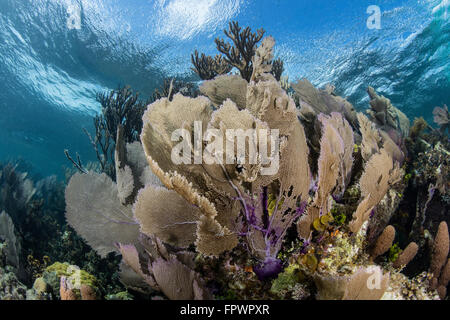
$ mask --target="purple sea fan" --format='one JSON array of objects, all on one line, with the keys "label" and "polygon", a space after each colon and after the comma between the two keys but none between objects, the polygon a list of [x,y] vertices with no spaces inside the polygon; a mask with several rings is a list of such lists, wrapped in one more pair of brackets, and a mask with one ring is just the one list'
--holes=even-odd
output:
[{"label": "purple sea fan", "polygon": [[306,208],[306,203],[302,202],[296,206],[297,197],[290,197],[286,194],[280,194],[276,198],[269,192],[267,187],[263,187],[258,195],[253,197],[245,196],[244,203],[244,210],[245,214],[243,223],[247,231],[241,235],[246,236],[249,247],[252,253],[261,263],[254,267],[254,271],[260,280],[276,277],[282,270],[282,262],[277,257],[282,245],[283,239],[287,231],[293,224],[304,212]]}]

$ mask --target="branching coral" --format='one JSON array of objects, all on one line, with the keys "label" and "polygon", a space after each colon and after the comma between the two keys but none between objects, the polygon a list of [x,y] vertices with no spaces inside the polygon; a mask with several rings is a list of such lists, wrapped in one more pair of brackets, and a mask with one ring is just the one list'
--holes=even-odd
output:
[{"label": "branching coral", "polygon": [[125,86],[109,92],[97,94],[97,99],[100,103],[102,107],[102,114],[96,118],[96,125],[97,135],[101,131],[111,136],[113,143],[117,139],[116,135],[119,124],[123,127],[123,137],[126,142],[130,143],[138,140],[142,127],[142,116],[146,103],[139,100],[139,94],[133,92],[130,87]]},{"label": "branching coral", "polygon": [[97,100],[102,104],[102,113],[94,118],[95,135],[93,138],[88,131],[84,130],[90,140],[95,151],[103,172],[107,173],[111,177],[115,178],[115,171],[113,158],[114,144],[117,139],[117,130],[120,125],[123,129],[123,137],[126,142],[132,142],[137,140],[142,127],[142,116],[145,104],[140,101],[138,94],[134,94],[129,87],[124,87],[105,93],[97,93]]},{"label": "branching coral", "polygon": [[[159,88],[155,89],[154,93],[152,94],[151,101],[155,101],[164,97],[166,97],[170,100],[172,100],[173,96],[178,93],[181,93],[188,96],[195,97],[199,94],[197,86],[191,82],[187,82],[183,80],[174,78],[168,78],[164,80],[163,85]],[[148,100],[146,104],[151,103]]]},{"label": "branching coral", "polygon": [[250,28],[248,27],[243,30],[236,21],[230,23],[229,30],[224,30],[225,35],[233,42],[233,46],[221,39],[217,38],[215,41],[218,51],[225,55],[225,60],[240,71],[241,77],[249,81],[253,71],[252,64],[252,59],[254,56],[257,45],[263,37],[265,32],[263,29],[259,29],[256,34],[252,32]]},{"label": "branching coral", "polygon": [[[100,171],[105,173],[115,180],[116,176],[114,160],[114,146],[117,139],[118,128],[121,127],[121,132],[124,143],[137,141],[142,128],[142,116],[147,102],[140,101],[138,93],[133,93],[130,87],[126,86],[108,92],[101,92],[97,93],[97,100],[101,105],[101,113],[93,118],[95,133],[94,137],[85,127],[83,130],[88,137],[93,148],[94,148],[98,162],[100,166]],[[68,150],[63,151],[67,158],[79,172],[86,173],[90,170],[84,167],[78,154],[77,153],[76,160],[71,157]]]},{"label": "branching coral", "polygon": [[209,80],[214,79],[217,75],[221,75],[229,73],[231,71],[232,67],[221,55],[217,55],[213,58],[202,53],[200,57],[196,49],[194,53],[191,57],[191,61],[194,67],[193,66],[192,70],[197,73],[200,78],[204,80]]},{"label": "branching coral", "polygon": [[[254,71],[253,60],[258,44],[263,38],[265,31],[261,28],[254,34],[248,26],[243,30],[235,20],[229,24],[229,29],[224,31],[225,35],[232,41],[232,45],[219,38],[215,39],[217,49],[220,53],[213,58],[204,54],[199,55],[196,50],[191,58],[193,66],[192,70],[196,72],[202,80],[209,80],[213,79],[217,76],[229,73],[233,67],[239,70],[241,77],[249,82]],[[282,60],[278,59],[276,60],[270,59],[269,63],[273,66],[270,71],[279,82],[284,69],[284,64]]]}]

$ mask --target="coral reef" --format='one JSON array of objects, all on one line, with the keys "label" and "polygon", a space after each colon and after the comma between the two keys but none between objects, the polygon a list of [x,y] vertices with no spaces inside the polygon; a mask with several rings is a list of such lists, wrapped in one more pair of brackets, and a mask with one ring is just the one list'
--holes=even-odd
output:
[{"label": "coral reef", "polygon": [[284,63],[274,57],[275,40],[260,29],[255,33],[233,21],[224,32],[230,43],[218,38],[214,41],[220,54],[213,57],[195,51],[191,58],[193,70],[203,81],[199,86],[179,79],[167,79],[145,102],[127,86],[97,95],[103,111],[93,119],[95,134],[86,131],[98,161],[84,165],[79,156],[64,152],[74,168],[66,171],[66,184],[53,177],[35,179],[16,164],[0,164],[0,299],[59,300],[204,299],[282,299],[313,300],[446,299],[450,276],[448,224],[450,220],[448,110],[446,105],[433,110],[437,130],[420,117],[411,126],[407,116],[370,86],[367,90],[370,100],[367,112],[357,112],[351,103],[336,93],[332,83],[320,90],[305,78],[292,83],[283,74]]},{"label": "coral reef", "polygon": [[430,286],[428,274],[424,272],[410,279],[401,273],[395,273],[391,275],[389,287],[387,289],[382,298],[382,300],[438,300],[439,296],[434,292],[430,292],[428,288]]},{"label": "coral reef", "polygon": [[[43,290],[42,281],[37,281],[42,277],[51,261],[66,261],[73,264],[79,264],[83,268],[95,274],[102,284],[103,293],[110,293],[123,290],[118,279],[119,261],[112,256],[102,260],[85,244],[67,224],[64,217],[65,203],[64,193],[65,185],[53,176],[34,182],[30,174],[19,172],[20,163],[13,164],[1,165],[2,189],[2,195],[1,210],[5,209],[0,215],[0,238],[2,250],[0,265],[3,269],[2,273],[5,283],[17,283],[17,288],[24,288],[27,299],[39,300],[57,298],[50,292]],[[9,288],[9,296],[14,288]],[[13,297],[20,298],[15,293]],[[6,210],[12,210],[7,214]],[[25,297],[22,293],[20,297]]]},{"label": "coral reef", "polygon": [[[332,113],[340,113],[354,130],[358,125],[357,114],[354,108],[349,102],[335,94],[332,85],[323,90],[317,89],[306,79],[302,79],[291,85],[293,92],[292,96],[299,108],[299,116],[306,133],[310,154],[310,166],[313,173],[317,173],[317,164],[320,151],[321,125],[318,115],[322,114],[328,116]],[[355,139],[360,140],[357,133]]]},{"label": "coral reef", "polygon": [[[274,74],[279,67],[273,60],[274,38],[265,38],[262,29],[255,34],[233,22],[225,33],[233,42],[234,47],[219,39],[215,41],[223,57],[210,58],[196,53],[192,56],[195,71],[206,81],[200,86],[201,96],[186,96],[180,91],[174,95],[172,82],[166,96],[151,103],[144,114],[140,143],[126,140],[121,126],[117,127],[115,157],[116,182],[104,174],[82,171],[72,177],[66,189],[66,216],[70,224],[99,254],[118,253],[122,256],[121,281],[128,289],[152,296],[174,299],[396,299],[436,299],[439,293],[444,299],[448,276],[448,232],[443,221],[432,246],[429,273],[422,270],[407,278],[407,269],[416,265],[417,256],[424,258],[424,249],[430,241],[414,241],[408,234],[415,225],[397,226],[412,179],[408,172],[414,159],[407,157],[410,136],[420,137],[427,126],[418,122],[410,129],[408,118],[385,98],[369,88],[370,104],[369,117],[355,111],[350,103],[335,94],[332,85],[321,91],[304,79],[286,91]],[[228,129],[260,133],[278,130],[280,141],[265,139],[266,146],[253,144],[253,151],[279,161],[279,170],[272,171],[268,159],[252,156],[251,141],[243,152],[232,157],[219,151],[228,141],[239,138],[225,135]],[[447,182],[434,171],[435,179],[433,187],[444,195],[447,191]],[[214,146],[203,144],[202,135],[207,129],[214,133]],[[61,289],[73,299],[70,287],[63,278]],[[429,167],[442,169],[443,158],[439,158]],[[230,66],[236,67],[241,75],[228,75]],[[174,150],[181,156],[178,163],[173,160]],[[175,130],[182,130],[175,139]]]}]

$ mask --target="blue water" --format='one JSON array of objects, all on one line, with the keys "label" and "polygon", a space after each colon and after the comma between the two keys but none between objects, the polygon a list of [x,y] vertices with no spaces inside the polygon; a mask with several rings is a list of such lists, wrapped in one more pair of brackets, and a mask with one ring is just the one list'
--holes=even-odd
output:
[{"label": "blue water", "polygon": [[[92,130],[92,117],[101,107],[95,100],[95,92],[127,84],[148,96],[159,85],[164,77],[175,76],[196,80],[190,69],[190,53],[196,49],[209,54],[215,53],[214,37],[221,36],[229,21],[236,20],[255,29],[262,27],[277,40],[276,55],[285,60],[286,72],[291,81],[307,76],[315,85],[321,86],[329,82],[335,84],[340,95],[345,96],[360,110],[367,108],[366,88],[370,85],[388,97],[412,119],[416,116],[422,116],[432,122],[431,110],[436,106],[450,103],[450,14],[449,1],[367,0],[274,0],[158,0],[152,1],[110,0],[0,0],[0,154],[0,161],[21,157],[32,164],[36,172],[44,175],[55,174],[62,176],[62,166],[68,164],[62,151],[67,147],[73,152],[78,152],[85,161],[94,160],[95,156],[81,128]],[[382,11],[380,31],[366,28],[367,15],[366,10],[369,5],[378,5]],[[69,5],[81,10],[81,29],[68,29]]]}]

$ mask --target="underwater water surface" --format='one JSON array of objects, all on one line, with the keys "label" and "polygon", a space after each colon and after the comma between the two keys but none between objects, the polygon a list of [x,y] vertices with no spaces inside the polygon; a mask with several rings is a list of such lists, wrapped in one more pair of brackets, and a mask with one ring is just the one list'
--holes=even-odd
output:
[{"label": "underwater water surface", "polygon": [[[119,85],[128,85],[148,97],[164,78],[174,76],[197,81],[190,67],[190,55],[195,49],[208,54],[214,52],[214,37],[221,36],[229,21],[236,20],[255,29],[262,27],[276,39],[275,55],[284,60],[286,73],[291,81],[305,77],[319,87],[331,82],[339,95],[346,97],[359,109],[366,108],[368,101],[365,90],[370,84],[411,118],[422,116],[430,123],[432,118],[431,109],[448,102],[450,94],[450,31],[447,1],[420,1],[394,0],[376,1],[382,10],[381,29],[367,29],[366,22],[369,16],[365,11],[373,1],[348,0],[292,1],[196,0],[146,1],[106,0],[69,1],[45,0],[1,0],[0,5],[0,78],[4,86],[0,93],[1,123],[0,159],[22,158],[30,162],[42,176],[53,174],[62,175],[61,166],[67,162],[62,151],[68,147],[87,161],[96,158],[81,128],[92,130],[91,116],[100,111],[100,105],[95,99],[95,92],[115,88]],[[68,28],[71,7],[81,9],[80,28]]]}]

